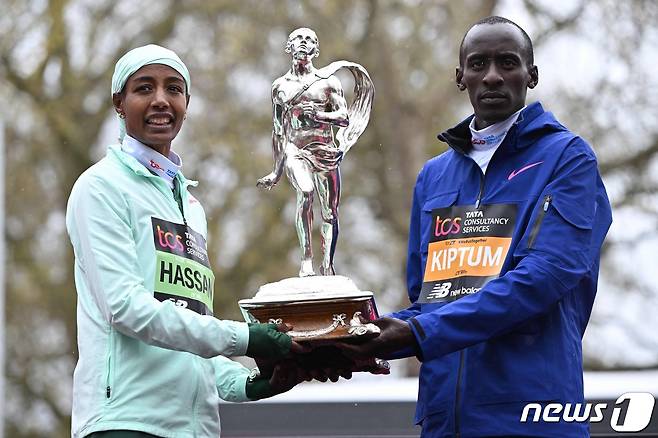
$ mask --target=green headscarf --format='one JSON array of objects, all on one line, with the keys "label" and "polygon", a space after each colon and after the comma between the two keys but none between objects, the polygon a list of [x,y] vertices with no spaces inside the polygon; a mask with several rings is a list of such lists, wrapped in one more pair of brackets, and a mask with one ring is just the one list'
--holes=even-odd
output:
[{"label": "green headscarf", "polygon": [[[191,84],[190,75],[188,69],[179,57],[173,51],[157,45],[151,44],[140,47],[130,50],[117,61],[112,79],[112,95],[121,92],[129,77],[142,67],[146,65],[155,64],[162,64],[170,67],[177,71],[184,78],[186,85],[186,94],[190,95]],[[125,121],[117,115],[119,122],[120,131],[119,136],[119,142],[123,141],[126,131]]]}]

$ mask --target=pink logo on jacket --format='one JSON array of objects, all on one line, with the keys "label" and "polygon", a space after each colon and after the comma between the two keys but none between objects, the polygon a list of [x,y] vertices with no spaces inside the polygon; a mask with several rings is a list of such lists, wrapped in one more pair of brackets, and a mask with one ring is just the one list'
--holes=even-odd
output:
[{"label": "pink logo on jacket", "polygon": [[510,180],[521,173],[529,169],[539,165],[543,163],[543,161],[539,161],[525,166],[517,170],[513,170],[508,176],[508,180]]}]

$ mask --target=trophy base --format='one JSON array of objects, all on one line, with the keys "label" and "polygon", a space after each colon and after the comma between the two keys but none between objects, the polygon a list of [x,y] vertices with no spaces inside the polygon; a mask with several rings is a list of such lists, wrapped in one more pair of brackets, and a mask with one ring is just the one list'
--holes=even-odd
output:
[{"label": "trophy base", "polygon": [[296,341],[322,341],[352,339],[368,339],[379,335],[380,329],[373,324],[366,322],[379,318],[372,292],[359,291],[351,280],[341,276],[314,276],[316,277],[291,278],[267,285],[261,288],[254,298],[240,300],[239,305],[246,322],[275,323],[284,323],[292,326],[292,330],[286,333]]}]

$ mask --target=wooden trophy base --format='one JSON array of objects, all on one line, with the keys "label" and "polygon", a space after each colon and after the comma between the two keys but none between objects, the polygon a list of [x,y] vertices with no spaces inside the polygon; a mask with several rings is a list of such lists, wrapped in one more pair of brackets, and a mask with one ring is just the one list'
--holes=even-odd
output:
[{"label": "wooden trophy base", "polygon": [[275,323],[289,324],[293,329],[287,333],[296,341],[356,340],[372,338],[379,334],[379,328],[367,322],[379,318],[372,292],[360,291],[348,277],[338,276],[313,276],[315,277],[291,278],[263,286],[254,298],[239,300],[239,306],[247,322]]}]

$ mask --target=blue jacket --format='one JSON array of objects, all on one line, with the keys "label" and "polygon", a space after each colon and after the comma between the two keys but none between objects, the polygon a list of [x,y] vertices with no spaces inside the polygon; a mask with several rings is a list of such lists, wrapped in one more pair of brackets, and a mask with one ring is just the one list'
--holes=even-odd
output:
[{"label": "blue jacket", "polygon": [[596,294],[601,245],[611,223],[611,208],[597,168],[596,156],[588,144],[565,128],[537,102],[525,108],[490,161],[485,177],[478,165],[466,154],[470,148],[469,118],[438,137],[449,144],[450,150],[428,161],[420,172],[414,192],[409,235],[407,278],[411,307],[391,315],[408,321],[416,337],[421,367],[416,423],[423,423],[423,436],[456,436],[467,437],[487,435],[588,436],[587,422],[519,422],[524,405],[531,402],[583,402],[582,340]]}]

